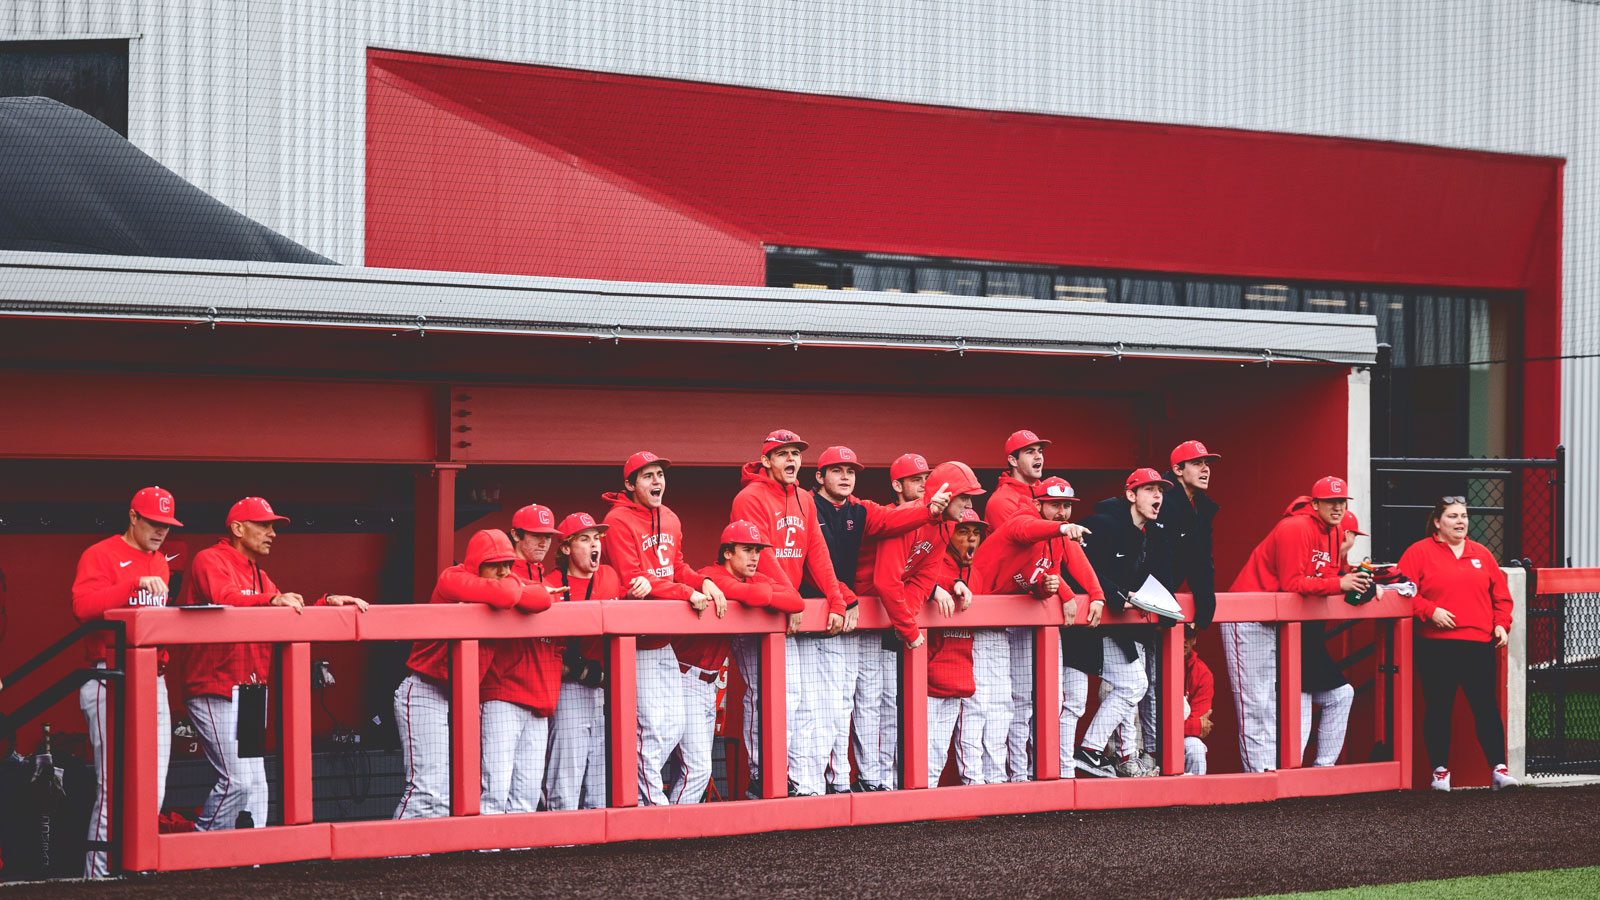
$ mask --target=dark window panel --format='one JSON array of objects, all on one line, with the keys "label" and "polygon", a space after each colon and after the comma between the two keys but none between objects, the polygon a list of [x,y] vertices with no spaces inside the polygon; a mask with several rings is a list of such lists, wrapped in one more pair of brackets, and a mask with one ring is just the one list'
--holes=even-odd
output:
[{"label": "dark window panel", "polygon": [[917,293],[934,293],[971,296],[980,296],[983,292],[983,271],[975,269],[966,269],[917,267],[915,271],[915,288]]},{"label": "dark window panel", "polygon": [[1118,285],[1116,279],[1076,275],[1058,275],[1054,277],[1053,291],[1056,299],[1089,302],[1118,302]]},{"label": "dark window panel", "polygon": [[1053,292],[1053,278],[1048,272],[1008,270],[988,270],[986,274],[985,294],[994,297],[1049,299]]},{"label": "dark window panel", "polygon": [[1243,301],[1243,286],[1236,283],[1190,280],[1185,285],[1185,305],[1192,307],[1241,309]]},{"label": "dark window panel", "polygon": [[1119,302],[1126,303],[1176,306],[1181,304],[1180,299],[1183,295],[1183,285],[1176,280],[1143,278],[1121,278],[1119,286]]},{"label": "dark window panel", "polygon": [[1244,308],[1283,311],[1300,311],[1299,291],[1291,285],[1273,282],[1265,283],[1245,284],[1243,291]]},{"label": "dark window panel", "polygon": [[123,40],[0,41],[0,97],[42,96],[81,110],[126,137],[128,133],[128,40]]}]

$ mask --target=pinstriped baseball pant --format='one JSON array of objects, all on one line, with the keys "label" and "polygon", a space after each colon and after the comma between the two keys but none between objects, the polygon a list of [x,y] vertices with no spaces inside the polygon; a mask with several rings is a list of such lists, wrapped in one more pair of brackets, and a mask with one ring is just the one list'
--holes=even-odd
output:
[{"label": "pinstriped baseball pant", "polygon": [[604,701],[604,688],[586,686],[573,682],[563,682],[550,728],[550,753],[546,767],[544,788],[546,805],[549,810],[564,810],[602,808],[606,806],[606,742]]},{"label": "pinstriped baseball pant", "polygon": [[[106,755],[110,737],[107,732],[108,718],[106,713],[109,694],[105,681],[94,680],[85,683],[79,690],[79,703],[87,724],[97,781],[95,797],[89,820],[89,840],[103,841],[107,839],[111,803],[107,793],[109,786],[102,774],[108,770]],[[158,676],[156,692],[157,704],[157,811],[164,802],[172,732],[168,692],[164,676]],[[109,873],[108,854],[103,851],[89,851],[85,857],[84,878],[105,878]],[[105,662],[98,662],[95,668],[106,668]]]},{"label": "pinstriped baseball pant", "polygon": [[269,794],[264,758],[239,758],[237,736],[239,688],[234,686],[230,699],[209,695],[188,698],[186,704],[207,759],[218,774],[218,779],[206,800],[195,825],[198,831],[232,830],[240,812],[249,810],[255,828],[264,827],[268,817]]},{"label": "pinstriped baseball pant", "polygon": [[536,812],[542,792],[551,720],[520,704],[491,699],[480,704],[481,724],[481,785],[480,810],[481,814]]},{"label": "pinstriped baseball pant", "polygon": [[937,787],[942,773],[946,766],[953,743],[952,739],[961,713],[962,698],[930,697],[927,702],[929,743],[928,758],[928,788]]},{"label": "pinstriped baseball pant", "polygon": [[1006,757],[1012,702],[1010,678],[1011,655],[1009,639],[1004,629],[974,629],[972,655],[976,691],[972,697],[963,699],[961,706],[961,761],[963,782],[967,784],[997,784],[1007,782]]}]

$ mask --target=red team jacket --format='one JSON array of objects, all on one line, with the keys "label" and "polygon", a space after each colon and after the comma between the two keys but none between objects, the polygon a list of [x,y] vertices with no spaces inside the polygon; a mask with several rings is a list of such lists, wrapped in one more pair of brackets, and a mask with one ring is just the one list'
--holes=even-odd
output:
[{"label": "red team jacket", "polygon": [[1198,654],[1190,654],[1185,661],[1185,676],[1184,685],[1185,695],[1189,705],[1189,714],[1184,723],[1184,736],[1201,737],[1201,718],[1212,709],[1214,698],[1214,681],[1212,673],[1208,666],[1200,659]]},{"label": "red team jacket", "polygon": [[[481,680],[480,702],[493,700],[513,703],[528,709],[538,716],[548,717],[553,714],[560,689],[562,661],[567,639],[539,637],[484,641],[480,643],[480,654],[488,656],[491,661]],[[553,605],[553,597],[545,589],[539,576],[549,577],[541,565],[518,559],[507,580],[515,579],[524,585],[524,594],[533,596],[540,610]],[[541,606],[537,598],[541,593],[544,599]]]},{"label": "red team jacket", "polygon": [[[527,612],[543,611],[551,606],[550,595],[541,586],[525,582],[515,571],[505,579],[495,580],[477,575],[481,561],[491,556],[511,552],[510,539],[499,530],[486,530],[475,533],[469,542],[464,562],[441,571],[429,603],[483,603],[499,609],[517,608]],[[413,672],[435,683],[448,683],[450,669],[448,641],[421,641],[414,645],[407,664]],[[486,675],[493,661],[493,652],[490,646],[481,646],[479,659],[480,679]]]},{"label": "red team jacket", "polygon": [[[928,598],[926,593],[913,593],[925,588],[919,583],[907,586],[906,574],[919,568],[921,560],[937,556],[947,556],[943,548],[947,547],[952,523],[939,521],[916,530],[882,540],[876,544],[872,585],[898,635],[907,643],[914,642],[921,632],[915,621],[917,613]],[[927,495],[915,505],[926,509]],[[926,590],[931,592],[931,583]]]},{"label": "red team jacket", "polygon": [[[154,596],[138,587],[139,579],[148,576],[159,577],[170,586],[171,576],[165,555],[159,550],[146,552],[132,547],[119,534],[90,545],[80,556],[71,590],[74,616],[82,623],[102,618],[107,611],[126,607],[165,606],[168,598]],[[91,663],[109,660],[111,638],[108,632],[93,632],[85,638],[86,657]],[[160,664],[165,666],[167,655],[164,649],[160,654]]]},{"label": "red team jacket", "polygon": [[[635,577],[643,576],[651,582],[650,598],[686,601],[702,586],[704,579],[686,561],[683,554],[682,528],[679,518],[666,506],[650,509],[637,503],[629,494],[610,492],[602,497],[613,505],[603,521],[610,526],[603,539],[603,557],[618,572],[623,584],[631,583]],[[670,636],[639,636],[636,646],[641,650],[661,649],[671,642]]]},{"label": "red team jacket", "polygon": [[[238,607],[265,607],[281,592],[262,568],[224,539],[196,554],[190,565],[180,602],[184,605],[217,604]],[[272,676],[273,644],[241,643],[237,644],[194,644],[182,649],[181,677],[184,697],[212,696],[229,697],[235,685],[256,683],[269,684]]]},{"label": "red team jacket", "polygon": [[[1059,522],[1043,520],[1035,513],[1031,515],[1016,515],[1002,523],[992,523],[993,531],[978,548],[972,567],[974,581],[969,585],[975,594],[1008,594],[1031,593],[1039,597],[1039,586],[1044,575],[1057,573],[1064,565],[1068,574],[1085,590],[1092,601],[1105,599],[1097,577],[1081,546],[1061,535]],[[1074,595],[1064,580],[1057,594],[1066,600]]]},{"label": "red team jacket", "polygon": [[743,487],[732,503],[731,520],[746,520],[765,528],[776,546],[762,552],[760,570],[779,585],[796,588],[806,573],[828,601],[830,613],[844,615],[851,592],[840,584],[833,569],[829,550],[818,524],[813,492],[780,484],[771,478],[759,461],[746,463],[742,470]]},{"label": "red team jacket", "polygon": [[[928,639],[928,692],[931,697],[954,698],[972,697],[975,692],[972,655],[973,632],[969,629],[945,628],[930,628]],[[951,526],[942,527],[931,526],[928,531],[939,533],[946,542],[942,553],[937,546],[926,549],[920,540],[913,548],[912,557],[906,561],[903,579],[904,595],[909,601],[919,597],[925,601],[930,598],[936,586],[952,592],[957,580],[970,582],[969,567],[960,566],[948,551],[948,540]]]},{"label": "red team jacket", "polygon": [[1292,504],[1290,509],[1269,534],[1254,550],[1228,590],[1235,592],[1289,592],[1315,596],[1340,594],[1339,578],[1343,562],[1338,553],[1342,531],[1338,526],[1330,527],[1309,511],[1297,512]]},{"label": "red team jacket", "polygon": [[[617,569],[602,562],[591,577],[585,578],[568,574],[557,567],[544,572],[543,583],[552,588],[565,586],[570,589],[564,594],[551,596],[560,597],[559,601],[610,600],[620,599],[624,595],[623,583]],[[587,659],[604,664],[606,657],[604,636],[593,635],[567,639],[567,643],[576,646],[580,655]]]},{"label": "red team jacket", "polygon": [[[985,517],[992,527],[997,528],[1018,513],[1026,511],[1037,516],[1037,509],[1034,505],[1031,487],[1018,480],[1009,471],[1001,474],[995,490],[990,494],[985,507]],[[929,485],[930,490],[936,486]]]},{"label": "red team jacket", "polygon": [[[1414,614],[1425,622],[1418,631],[1422,637],[1487,642],[1492,640],[1494,626],[1511,627],[1513,604],[1505,575],[1488,549],[1475,541],[1467,540],[1461,557],[1457,559],[1447,544],[1436,537],[1429,537],[1415,543],[1405,551],[1398,564],[1400,571],[1417,583],[1418,592],[1413,601]],[[1440,629],[1429,620],[1433,613],[1441,605],[1455,617],[1456,627],[1450,630]]]},{"label": "red team jacket", "polygon": [[[759,571],[747,581],[729,572],[722,566],[712,566],[702,570],[703,577],[712,580],[727,598],[749,607],[768,607],[785,614],[799,612],[804,609],[804,602],[797,590],[789,586],[781,586]],[[709,671],[716,671],[724,664],[731,648],[731,635],[687,635],[673,640],[673,647],[680,663]]]}]

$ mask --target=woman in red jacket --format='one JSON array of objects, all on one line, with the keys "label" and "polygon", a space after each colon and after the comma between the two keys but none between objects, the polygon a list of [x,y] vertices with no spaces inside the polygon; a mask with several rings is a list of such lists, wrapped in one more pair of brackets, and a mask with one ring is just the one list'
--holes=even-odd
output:
[{"label": "woman in red jacket", "polygon": [[1466,696],[1474,718],[1479,742],[1491,770],[1494,791],[1518,785],[1506,768],[1504,727],[1497,698],[1498,678],[1497,649],[1507,645],[1513,605],[1506,578],[1488,549],[1467,537],[1468,513],[1463,496],[1446,496],[1437,501],[1427,520],[1426,537],[1412,545],[1401,557],[1398,568],[1418,585],[1413,603],[1415,614],[1423,623],[1417,643],[1417,664],[1422,684],[1424,707],[1423,738],[1433,771],[1432,789],[1450,791],[1449,756],[1453,707],[1458,687]]}]

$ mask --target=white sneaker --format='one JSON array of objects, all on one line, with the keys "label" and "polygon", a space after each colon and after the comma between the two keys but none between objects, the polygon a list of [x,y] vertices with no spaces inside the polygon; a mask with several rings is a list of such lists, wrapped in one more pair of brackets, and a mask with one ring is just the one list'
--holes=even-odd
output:
[{"label": "white sneaker", "polygon": [[1448,769],[1443,767],[1438,767],[1433,770],[1431,786],[1433,790],[1448,792],[1451,790],[1450,779],[1450,773]]},{"label": "white sneaker", "polygon": [[1491,776],[1492,782],[1491,786],[1493,791],[1498,791],[1519,788],[1520,782],[1509,774],[1507,765],[1501,764],[1493,769]]}]

